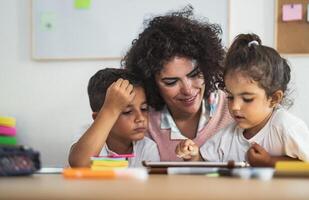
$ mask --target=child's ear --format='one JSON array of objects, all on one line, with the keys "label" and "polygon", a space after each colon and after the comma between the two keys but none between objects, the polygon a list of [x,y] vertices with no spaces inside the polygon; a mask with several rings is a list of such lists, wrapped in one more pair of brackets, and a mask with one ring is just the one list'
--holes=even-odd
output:
[{"label": "child's ear", "polygon": [[97,116],[98,112],[93,112],[92,115],[93,120],[95,120]]},{"label": "child's ear", "polygon": [[276,105],[280,104],[281,100],[282,101],[284,94],[282,90],[278,90],[276,91],[272,94],[271,99],[270,105],[271,107],[275,107]]}]

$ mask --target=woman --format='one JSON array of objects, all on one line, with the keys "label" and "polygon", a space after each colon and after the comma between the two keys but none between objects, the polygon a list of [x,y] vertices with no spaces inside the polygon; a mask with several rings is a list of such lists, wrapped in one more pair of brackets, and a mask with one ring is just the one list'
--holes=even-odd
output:
[{"label": "woman", "polygon": [[153,109],[150,110],[149,128],[149,135],[158,145],[161,161],[173,161],[180,160],[175,153],[175,149],[180,140],[190,138],[199,146],[206,142],[205,141],[219,130],[231,122],[231,118],[228,111],[224,93],[217,88],[223,84],[222,77],[222,69],[221,65],[224,55],[224,51],[219,36],[222,31],[218,25],[208,23],[202,20],[197,20],[193,18],[193,7],[188,7],[181,11],[156,17],[149,21],[144,30],[133,43],[122,62],[124,66],[144,79],[146,86],[146,93],[149,104]]}]

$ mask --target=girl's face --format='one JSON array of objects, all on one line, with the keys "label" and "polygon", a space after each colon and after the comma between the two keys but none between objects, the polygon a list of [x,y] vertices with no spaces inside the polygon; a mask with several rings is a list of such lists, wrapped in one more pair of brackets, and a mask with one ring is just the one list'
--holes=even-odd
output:
[{"label": "girl's face", "polygon": [[245,133],[251,134],[255,134],[264,127],[272,113],[273,109],[271,102],[271,98],[267,98],[265,90],[259,87],[258,83],[243,73],[239,72],[229,72],[224,78],[227,94],[229,111],[240,127],[245,129]]},{"label": "girl's face", "polygon": [[157,86],[158,86],[161,95],[174,117],[178,117],[190,115],[195,114],[199,111],[204,94],[205,89],[204,78],[202,74],[194,61],[190,59],[182,57],[174,57],[168,62],[164,65],[162,70],[155,77]]}]

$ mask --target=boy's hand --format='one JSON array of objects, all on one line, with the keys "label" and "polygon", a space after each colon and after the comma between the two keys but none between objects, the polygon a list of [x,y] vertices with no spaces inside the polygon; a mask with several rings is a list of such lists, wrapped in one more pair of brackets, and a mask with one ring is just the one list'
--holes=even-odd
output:
[{"label": "boy's hand", "polygon": [[104,107],[109,108],[107,109],[112,109],[114,112],[119,113],[123,110],[131,103],[135,96],[134,89],[133,85],[129,83],[129,81],[121,78],[109,86],[107,90],[105,99],[104,103]]},{"label": "boy's hand", "polygon": [[175,152],[177,156],[177,157],[182,158],[186,161],[196,161],[200,160],[199,148],[192,140],[188,139],[181,141],[177,146]]},{"label": "boy's hand", "polygon": [[252,143],[251,146],[247,152],[247,157],[250,165],[254,167],[272,167],[274,164],[272,158],[268,153],[263,147],[256,143]]}]

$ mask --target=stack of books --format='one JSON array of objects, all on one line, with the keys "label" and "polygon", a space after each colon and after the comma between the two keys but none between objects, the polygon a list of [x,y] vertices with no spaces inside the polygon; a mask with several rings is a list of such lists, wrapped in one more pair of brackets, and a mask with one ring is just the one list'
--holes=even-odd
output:
[{"label": "stack of books", "polygon": [[15,145],[17,144],[16,135],[16,119],[12,117],[4,117],[0,116],[0,145]]},{"label": "stack of books", "polygon": [[128,157],[132,157],[134,155],[114,155],[112,156],[107,156],[91,157],[92,164],[91,165],[91,170],[97,171],[98,170],[102,170],[119,169],[123,169],[128,168],[129,163],[128,162]]}]

